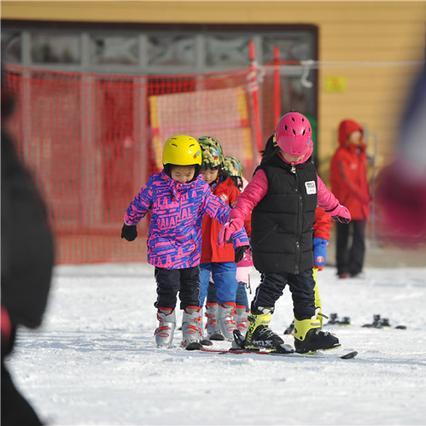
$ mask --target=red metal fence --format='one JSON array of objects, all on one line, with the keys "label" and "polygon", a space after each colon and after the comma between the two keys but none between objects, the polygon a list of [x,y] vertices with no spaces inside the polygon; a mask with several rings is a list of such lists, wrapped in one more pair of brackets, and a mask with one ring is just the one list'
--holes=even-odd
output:
[{"label": "red metal fence", "polygon": [[17,142],[20,154],[35,174],[48,203],[57,241],[59,263],[75,263],[137,261],[145,261],[145,243],[143,237],[132,245],[120,239],[120,231],[124,212],[130,200],[146,181],[149,174],[158,169],[161,146],[165,139],[175,133],[187,133],[196,137],[206,134],[216,135],[223,144],[225,153],[239,156],[250,174],[255,163],[258,150],[256,136],[272,129],[259,129],[260,113],[253,101],[253,68],[225,73],[168,76],[162,75],[146,76],[59,72],[9,67],[6,76],[8,86],[15,95],[16,108],[8,127]]}]

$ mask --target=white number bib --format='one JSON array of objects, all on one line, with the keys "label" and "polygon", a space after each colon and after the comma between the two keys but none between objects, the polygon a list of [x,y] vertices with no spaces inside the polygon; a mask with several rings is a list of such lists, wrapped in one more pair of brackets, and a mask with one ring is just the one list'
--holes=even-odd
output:
[{"label": "white number bib", "polygon": [[306,193],[309,195],[315,194],[317,193],[315,181],[307,181],[306,183],[305,181]]}]

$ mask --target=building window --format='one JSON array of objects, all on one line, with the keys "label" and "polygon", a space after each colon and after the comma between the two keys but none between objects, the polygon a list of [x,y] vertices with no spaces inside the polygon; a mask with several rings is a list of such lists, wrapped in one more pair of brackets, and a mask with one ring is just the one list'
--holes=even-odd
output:
[{"label": "building window", "polygon": [[2,48],[5,49],[5,61],[8,63],[20,63],[22,59],[22,38],[20,32],[6,31],[2,31]]},{"label": "building window", "polygon": [[136,65],[139,63],[138,46],[138,40],[136,36],[116,36],[110,35],[100,36],[96,35],[91,38],[91,63],[99,65],[119,64],[128,65]]},{"label": "building window", "polygon": [[81,43],[79,34],[70,34],[70,35],[59,33],[54,34],[41,32],[33,32],[31,35],[31,58],[34,63],[42,64],[49,63],[72,64],[79,64],[81,61]]},{"label": "building window", "polygon": [[283,60],[295,60],[299,61],[303,60],[314,59],[314,39],[311,33],[307,32],[298,33],[295,32],[291,33],[272,34],[263,36],[262,50],[263,52],[263,63],[270,63],[273,59],[273,51],[274,47],[278,47],[280,50],[280,58]]},{"label": "building window", "polygon": [[236,35],[206,35],[206,66],[220,66],[231,67],[244,66],[248,64],[248,45],[250,36]]},{"label": "building window", "polygon": [[161,34],[148,35],[148,66],[194,66],[196,62],[195,37],[194,35],[170,35],[166,33]]}]

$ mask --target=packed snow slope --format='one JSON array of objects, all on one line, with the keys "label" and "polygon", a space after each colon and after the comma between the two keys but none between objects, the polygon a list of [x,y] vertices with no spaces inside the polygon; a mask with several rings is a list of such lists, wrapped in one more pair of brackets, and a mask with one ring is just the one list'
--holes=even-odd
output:
[{"label": "packed snow slope", "polygon": [[[156,312],[154,306],[156,286],[150,265],[124,265],[70,266],[57,268],[44,327],[34,333],[23,329],[19,334],[16,351],[9,364],[17,384],[33,404],[42,417],[52,425],[191,425],[262,424],[377,425],[426,424],[426,268],[368,269],[364,279],[336,280],[333,267],[319,273],[319,280],[324,312],[350,316],[353,325],[332,327],[345,348],[353,348],[359,351],[358,357],[352,360],[242,355],[224,355],[185,351],[179,348],[180,332],[176,332],[174,349],[160,350],[155,347],[153,333],[156,326]],[[281,334],[292,319],[291,296],[287,288],[276,307],[271,327]],[[371,322],[374,313],[390,318],[391,325],[405,324],[408,330],[361,328],[362,324]],[[259,275],[255,273],[252,278],[253,288],[259,283]]]}]

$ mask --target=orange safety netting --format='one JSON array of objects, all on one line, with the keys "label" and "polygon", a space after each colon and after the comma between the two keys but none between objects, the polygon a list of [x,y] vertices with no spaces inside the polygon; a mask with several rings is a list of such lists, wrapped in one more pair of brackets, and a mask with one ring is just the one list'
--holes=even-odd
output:
[{"label": "orange safety netting", "polygon": [[[160,154],[163,141],[172,134],[183,133],[195,136],[210,135],[218,137],[221,141],[226,155],[236,155],[246,167],[247,176],[251,174],[257,154],[253,137],[254,114],[247,79],[247,70],[225,73],[164,76],[107,75],[103,74],[58,72],[9,67],[6,76],[7,85],[16,98],[16,108],[8,126],[17,144],[20,155],[33,171],[48,204],[58,248],[58,263],[76,263],[134,261],[146,261],[144,237],[131,244],[119,238],[123,215],[130,201],[151,174],[161,166]],[[139,226],[139,236],[145,236],[146,221]]]}]

